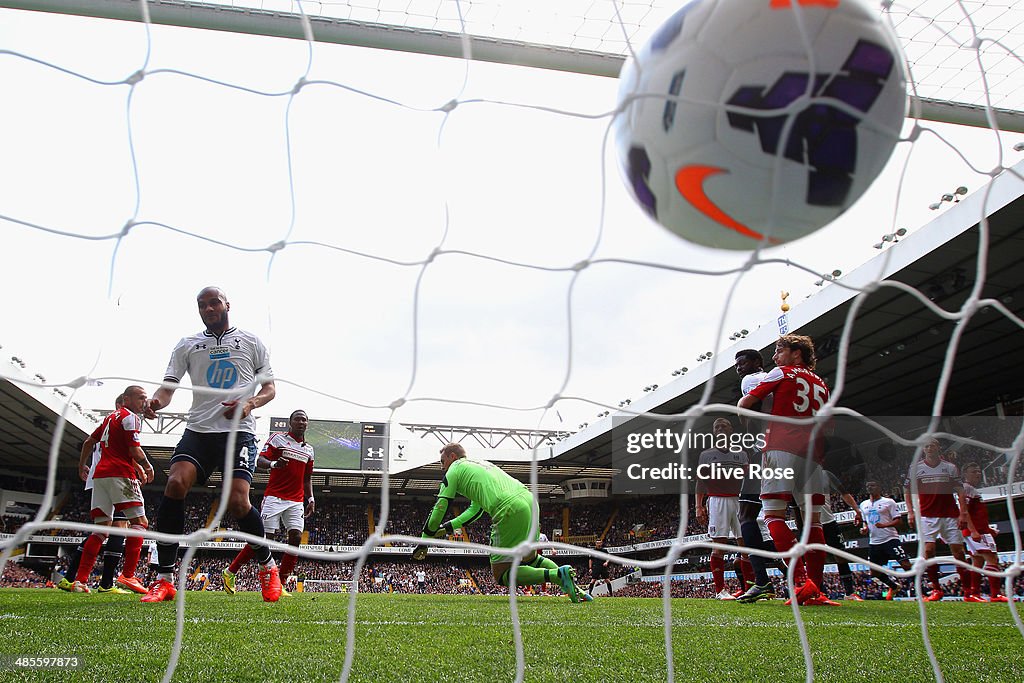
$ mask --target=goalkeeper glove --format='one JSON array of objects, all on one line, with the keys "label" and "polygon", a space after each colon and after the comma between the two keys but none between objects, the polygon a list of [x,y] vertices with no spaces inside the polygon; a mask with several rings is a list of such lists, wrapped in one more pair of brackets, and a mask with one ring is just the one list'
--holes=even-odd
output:
[{"label": "goalkeeper glove", "polygon": [[418,545],[414,550],[412,554],[412,559],[416,561],[421,561],[426,559],[428,551],[428,546],[424,545]]},{"label": "goalkeeper glove", "polygon": [[442,538],[446,536],[454,535],[454,530],[452,525],[450,521],[442,524],[437,531],[434,536],[436,538]]}]

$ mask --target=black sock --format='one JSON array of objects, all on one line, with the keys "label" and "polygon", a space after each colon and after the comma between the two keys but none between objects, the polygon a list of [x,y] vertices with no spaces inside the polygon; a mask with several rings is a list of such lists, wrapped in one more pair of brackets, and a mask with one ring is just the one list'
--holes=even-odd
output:
[{"label": "black sock", "polygon": [[103,563],[100,587],[107,589],[112,588],[115,575],[124,553],[125,537],[111,534],[105,543],[103,553]]},{"label": "black sock", "polygon": [[[173,534],[180,534],[184,532],[185,521],[184,500],[170,498],[165,496],[162,501],[158,513],[156,530],[162,533]],[[177,542],[165,543],[157,541],[159,573],[174,573],[179,544]]]},{"label": "black sock", "polygon": [[75,582],[82,555],[82,548],[86,539],[89,537],[87,536],[72,553],[67,570],[64,575],[67,580],[71,582]]},{"label": "black sock", "polygon": [[[253,536],[264,537],[265,533],[261,516],[254,507],[250,507],[248,513],[237,520],[238,526],[240,530]],[[271,558],[271,553],[269,547],[262,545],[250,544],[254,551],[254,558],[261,564],[266,564]]]},{"label": "black sock", "polygon": [[[837,569],[846,594],[851,596],[854,592],[853,578],[850,568],[849,562],[836,556]],[[837,549],[844,549],[842,536],[839,530],[839,524],[833,521],[823,525],[823,533],[826,539],[826,543],[830,546]]]},{"label": "black sock", "polygon": [[[741,535],[746,547],[754,549],[769,550],[765,546],[760,527],[756,520],[741,522]],[[749,559],[754,572],[756,585],[765,586],[769,580],[766,568],[766,563],[765,558],[759,555],[751,553]]]},{"label": "black sock", "polygon": [[848,562],[846,565],[845,574],[841,564],[839,568],[841,581],[844,587],[846,595],[852,595],[855,593],[854,582],[852,574],[850,571]]}]

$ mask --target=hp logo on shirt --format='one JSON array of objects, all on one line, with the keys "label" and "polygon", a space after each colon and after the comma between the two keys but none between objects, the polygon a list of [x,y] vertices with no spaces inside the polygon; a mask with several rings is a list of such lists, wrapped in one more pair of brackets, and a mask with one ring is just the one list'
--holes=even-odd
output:
[{"label": "hp logo on shirt", "polygon": [[236,384],[238,377],[238,373],[236,368],[230,360],[217,360],[210,365],[207,371],[206,376],[207,383],[210,388],[227,389],[231,388]]}]

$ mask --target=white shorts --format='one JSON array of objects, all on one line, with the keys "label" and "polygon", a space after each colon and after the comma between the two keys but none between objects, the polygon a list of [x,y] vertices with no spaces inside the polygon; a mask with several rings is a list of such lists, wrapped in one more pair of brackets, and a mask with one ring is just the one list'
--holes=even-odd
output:
[{"label": "white shorts", "polygon": [[762,478],[760,496],[765,509],[784,509],[785,505],[780,508],[778,503],[793,501],[800,506],[804,506],[804,494],[812,493],[812,504],[821,506],[825,501],[826,478],[822,469],[818,464],[811,462],[811,473],[806,472],[808,459],[783,451],[772,450],[764,453],[762,457],[762,469],[783,470],[788,469],[792,470],[792,478]]},{"label": "white shorts", "polygon": [[959,525],[959,519],[952,517],[921,517],[916,520],[920,540],[927,542],[934,542],[940,538],[948,545],[962,545],[964,541]]},{"label": "white shorts", "polygon": [[274,496],[265,496],[261,508],[261,514],[265,532],[275,532],[279,530],[295,530],[302,531],[304,527],[304,506],[302,502],[284,500]]},{"label": "white shorts", "polygon": [[996,543],[992,534],[982,534],[981,541],[974,541],[971,536],[965,536],[964,539],[968,552],[975,554],[985,552],[997,553],[997,548]]},{"label": "white shorts", "polygon": [[735,496],[709,496],[707,501],[708,507],[708,534],[713,538],[742,538],[738,516],[739,507],[738,500]]},{"label": "white shorts", "polygon": [[112,519],[115,510],[123,511],[126,517],[132,519],[144,515],[144,501],[139,480],[125,477],[104,477],[93,480],[93,484],[91,500],[91,516],[93,520],[106,519]]}]

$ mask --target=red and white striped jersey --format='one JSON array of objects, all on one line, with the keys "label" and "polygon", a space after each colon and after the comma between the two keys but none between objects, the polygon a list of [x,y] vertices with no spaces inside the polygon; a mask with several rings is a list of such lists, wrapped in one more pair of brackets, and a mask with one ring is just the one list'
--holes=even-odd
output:
[{"label": "red and white striped jersey", "polygon": [[955,493],[955,489],[963,484],[958,468],[953,464],[945,460],[941,461],[933,468],[922,458],[917,463],[912,465],[905,482],[906,489],[910,489],[912,479],[917,479],[921,516],[935,518],[944,517],[959,518],[959,510]]},{"label": "red and white striped jersey", "polygon": [[[975,487],[970,484],[965,482],[963,486],[969,515],[975,527],[980,534],[996,534],[996,530],[991,527],[987,509],[980,493]],[[969,531],[965,525],[964,530],[964,536],[969,535]]]},{"label": "red and white striped jersey", "polygon": [[115,477],[137,478],[131,447],[141,447],[140,433],[141,427],[141,418],[123,406],[106,417],[90,436],[100,442],[101,456],[92,473],[92,479]]},{"label": "red and white striped jersey", "polygon": [[312,472],[314,464],[314,448],[306,442],[297,440],[289,433],[272,433],[259,455],[273,462],[282,459],[287,461],[287,466],[271,469],[265,496],[274,496],[283,500],[303,502],[305,494],[305,479],[307,474]]},{"label": "red and white striped jersey", "polygon": [[[811,370],[802,366],[780,366],[772,369],[749,393],[764,401],[769,395],[773,398],[771,415],[805,418],[814,416],[829,399],[829,391],[823,380]],[[767,429],[765,451],[778,450],[804,457],[810,456],[820,463],[824,456],[824,429],[818,425],[814,444],[809,444],[814,424],[797,425],[779,422],[769,422]]]}]

